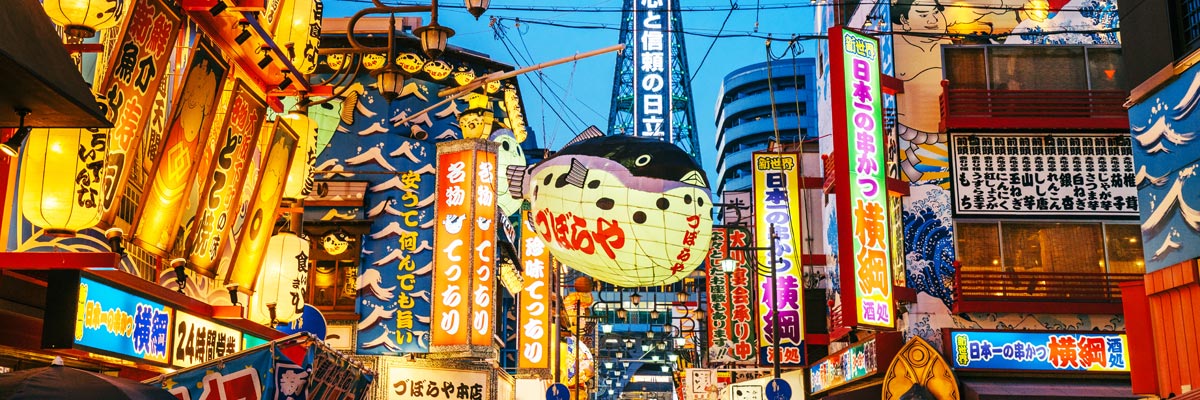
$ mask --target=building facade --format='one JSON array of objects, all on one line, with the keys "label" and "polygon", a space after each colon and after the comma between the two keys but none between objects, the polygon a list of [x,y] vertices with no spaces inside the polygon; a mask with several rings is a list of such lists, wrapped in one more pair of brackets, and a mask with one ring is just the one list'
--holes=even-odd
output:
[{"label": "building facade", "polygon": [[[925,390],[934,398],[993,398],[1011,394],[1056,398],[1036,386],[1039,379],[1068,387],[1091,398],[1135,398],[1129,384],[1130,356],[1118,282],[1138,279],[1144,266],[1136,217],[1139,212],[1127,120],[1122,110],[1124,82],[1115,2],[1074,3],[1035,9],[969,2],[905,1],[879,4],[821,5],[824,27],[844,26],[864,34],[821,49],[820,58],[832,60],[817,73],[822,155],[828,159],[862,154],[864,124],[857,113],[869,99],[858,85],[881,85],[887,190],[893,194],[885,212],[878,217],[839,199],[825,205],[823,221],[830,247],[830,312],[829,357],[816,362],[811,371],[812,395],[828,398],[895,398]],[[861,274],[873,259],[890,261],[890,275],[895,327],[909,344],[898,352],[880,350],[890,328],[864,322],[863,286],[877,278]],[[864,217],[884,219],[892,227],[886,255],[875,258],[860,245],[871,239],[858,233]],[[910,347],[918,339],[935,348],[949,373],[924,382],[931,369],[916,368]],[[890,77],[874,83],[857,62],[845,61],[846,72],[835,70],[839,60],[869,60],[877,48],[879,73]],[[826,186],[862,185],[842,177],[855,172],[830,161],[825,171]],[[865,348],[871,369],[847,371],[838,360]],[[849,133],[834,128],[839,117],[851,131],[850,148],[835,139]],[[910,381],[895,380],[888,370],[909,373]],[[1078,359],[1085,342],[1093,352]],[[1029,357],[1029,350],[1047,355]]]},{"label": "building facade", "polygon": [[[715,192],[746,191],[751,188],[752,179],[751,156],[754,151],[765,149],[770,142],[795,143],[815,139],[817,131],[816,127],[815,66],[816,60],[811,58],[793,58],[749,65],[735,70],[726,75],[719,93],[716,115],[717,171]],[[772,115],[778,118],[778,127],[773,122]]]},{"label": "building facade", "polygon": [[1200,363],[1184,355],[1194,353],[1200,342],[1194,322],[1197,314],[1191,305],[1200,294],[1200,285],[1197,281],[1197,244],[1200,239],[1200,226],[1194,208],[1200,201],[1193,174],[1197,165],[1196,148],[1193,138],[1200,120],[1192,113],[1200,68],[1194,67],[1198,51],[1196,14],[1200,8],[1196,1],[1120,1],[1122,22],[1147,28],[1121,35],[1125,45],[1125,68],[1131,85],[1127,104],[1135,164],[1141,226],[1140,237],[1146,260],[1145,278],[1122,284],[1131,349],[1136,351],[1133,385],[1136,393],[1183,399],[1200,397],[1200,391],[1195,390],[1200,380]]}]

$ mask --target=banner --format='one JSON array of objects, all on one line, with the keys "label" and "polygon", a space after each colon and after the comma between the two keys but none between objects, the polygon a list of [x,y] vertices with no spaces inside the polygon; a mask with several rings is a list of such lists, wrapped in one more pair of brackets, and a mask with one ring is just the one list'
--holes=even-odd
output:
[{"label": "banner", "polygon": [[363,398],[375,378],[375,373],[364,368],[360,364],[329,348],[310,335],[301,332],[234,355],[159,376],[144,382],[163,387],[181,400],[322,400]]},{"label": "banner", "polygon": [[265,253],[277,216],[276,212],[281,201],[281,196],[292,157],[296,152],[298,137],[287,125],[277,120],[273,134],[260,138],[260,146],[265,144],[259,185],[251,199],[240,241],[235,242],[236,250],[227,280],[231,283],[236,283],[243,287],[255,287],[255,281]]},{"label": "banner", "polygon": [[195,181],[200,162],[217,108],[228,67],[214,52],[210,46],[201,42],[193,53],[181,87],[170,115],[165,144],[143,195],[142,203],[135,223],[133,242],[156,254],[165,256],[171,249],[176,235],[178,221]]},{"label": "banner", "polygon": [[[140,146],[142,127],[151,118],[150,109],[163,78],[167,76],[172,47],[181,29],[181,16],[162,0],[134,1],[122,36],[113,54],[108,60],[109,66],[104,70],[107,74],[96,87],[97,100],[105,110],[107,118],[115,124],[109,131],[109,146],[102,185],[104,189],[101,203],[104,214],[102,221],[112,224],[117,216],[117,207],[123,194],[137,150]],[[132,215],[120,216],[128,222],[133,219]],[[134,203],[138,199],[128,199]]]}]

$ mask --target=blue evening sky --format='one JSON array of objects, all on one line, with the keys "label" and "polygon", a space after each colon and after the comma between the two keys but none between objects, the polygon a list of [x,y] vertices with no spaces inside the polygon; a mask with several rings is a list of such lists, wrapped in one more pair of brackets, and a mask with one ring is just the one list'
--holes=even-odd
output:
[{"label": "blue evening sky", "polygon": [[[766,61],[765,36],[773,36],[772,49],[778,57],[793,35],[814,35],[813,8],[808,1],[766,0],[680,0],[687,52],[703,164],[711,179],[715,179],[715,103],[724,75],[743,66]],[[522,1],[492,0],[492,8],[477,21],[464,9],[462,1],[442,0],[438,22],[457,31],[449,44],[489,55],[493,59],[520,67],[565,57],[618,43],[622,0],[570,0]],[[534,73],[522,75],[520,83],[530,127],[542,146],[556,150],[589,125],[606,129],[616,55],[607,54],[544,69],[540,78]],[[324,17],[349,17],[362,8],[371,6],[370,0],[326,0]],[[816,41],[803,41],[805,49],[801,57],[815,57]],[[506,39],[498,39],[488,21],[496,16]],[[386,1],[393,5],[429,4],[425,1]],[[565,8],[570,10],[530,11],[534,8]],[[409,14],[428,20],[428,13]],[[706,61],[701,62],[710,45],[712,49]],[[550,26],[547,22],[574,27]],[[722,37],[714,40],[710,37],[719,33]],[[598,29],[582,28],[578,26],[603,27]]]}]

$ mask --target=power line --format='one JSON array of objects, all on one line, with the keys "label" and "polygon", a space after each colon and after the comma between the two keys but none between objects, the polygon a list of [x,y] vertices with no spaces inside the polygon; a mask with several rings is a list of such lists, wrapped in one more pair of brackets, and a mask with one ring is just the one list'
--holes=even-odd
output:
[{"label": "power line", "polygon": [[[790,2],[759,4],[753,7],[727,6],[692,6],[682,7],[678,10],[685,12],[722,12],[734,10],[753,10],[757,11],[812,8],[821,7],[836,7],[848,5],[859,6],[873,6],[888,3],[881,1],[845,2],[820,0],[815,2]],[[538,12],[576,12],[599,13],[621,13],[634,10],[620,7],[546,6],[542,5],[491,5],[488,10],[507,11]],[[1021,11],[1027,9],[993,5],[959,4],[949,2],[940,5],[945,8],[963,8],[985,10]],[[406,1],[395,2],[388,5],[404,6],[417,5],[428,5],[428,1]],[[1063,7],[1056,12],[1078,12],[1084,10],[1094,10],[1086,5],[1079,7]],[[438,8],[457,9],[466,9],[464,4],[440,4]],[[342,0],[342,2],[372,4],[372,0]]]}]

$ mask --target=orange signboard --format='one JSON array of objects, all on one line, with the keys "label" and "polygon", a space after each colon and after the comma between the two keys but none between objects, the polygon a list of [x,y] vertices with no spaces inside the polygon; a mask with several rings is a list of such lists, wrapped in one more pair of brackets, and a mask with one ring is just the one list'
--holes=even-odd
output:
[{"label": "orange signboard", "polygon": [[518,369],[537,368],[550,368],[550,361],[552,353],[551,340],[552,332],[555,328],[551,324],[551,277],[553,270],[550,254],[544,243],[531,226],[531,219],[528,211],[523,211],[521,223],[521,245],[520,253],[522,268],[523,285],[518,304],[519,311],[518,328],[519,333],[518,344]]},{"label": "orange signboard", "polygon": [[471,345],[487,346],[491,343],[491,327],[493,323],[492,298],[494,293],[495,221],[497,213],[494,202],[495,190],[495,143],[484,140],[458,140],[438,144],[437,216],[438,220],[435,236],[435,248],[439,250],[435,259],[434,282],[435,300],[432,305],[433,332],[431,339],[431,348],[448,346]]},{"label": "orange signboard", "polygon": [[160,154],[143,199],[135,225],[134,241],[149,251],[164,255],[171,250],[179,217],[194,182],[201,158],[216,111],[228,67],[217,57],[209,46],[201,44],[194,51],[173,108],[163,150]]}]

